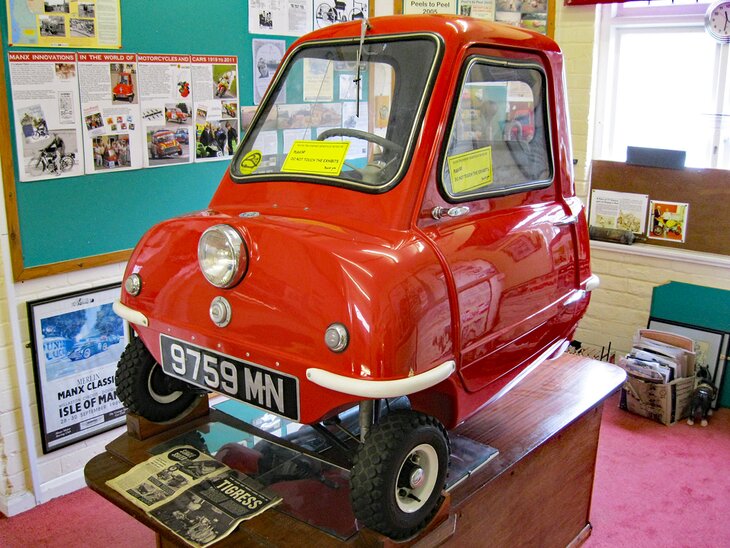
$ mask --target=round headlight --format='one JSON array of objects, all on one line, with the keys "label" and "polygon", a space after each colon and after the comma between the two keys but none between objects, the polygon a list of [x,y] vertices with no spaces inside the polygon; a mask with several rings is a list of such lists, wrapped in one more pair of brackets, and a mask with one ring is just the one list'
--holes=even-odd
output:
[{"label": "round headlight", "polygon": [[124,287],[127,293],[133,296],[136,296],[141,292],[142,282],[141,278],[138,274],[134,273],[127,277],[124,283]]},{"label": "round headlight", "polygon": [[198,246],[198,257],[201,270],[208,281],[216,287],[227,288],[234,286],[240,281],[245,273],[248,261],[245,244],[240,234],[232,226],[221,224],[207,229],[201,236]]}]

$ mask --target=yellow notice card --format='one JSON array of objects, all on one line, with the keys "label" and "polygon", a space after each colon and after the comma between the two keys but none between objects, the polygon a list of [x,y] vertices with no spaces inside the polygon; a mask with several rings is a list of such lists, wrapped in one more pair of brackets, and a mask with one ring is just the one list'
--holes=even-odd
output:
[{"label": "yellow notice card", "polygon": [[350,143],[342,141],[324,141],[295,140],[280,171],[290,173],[302,173],[331,176],[338,176],[343,166]]},{"label": "yellow notice card", "polygon": [[450,173],[452,190],[455,194],[472,191],[490,185],[493,181],[493,176],[491,146],[486,147],[452,156],[447,159]]}]

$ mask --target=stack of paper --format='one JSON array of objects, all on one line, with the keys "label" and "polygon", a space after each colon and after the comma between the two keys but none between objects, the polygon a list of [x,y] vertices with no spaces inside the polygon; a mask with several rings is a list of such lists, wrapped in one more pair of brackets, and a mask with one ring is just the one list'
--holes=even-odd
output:
[{"label": "stack of paper", "polygon": [[619,365],[632,375],[648,381],[660,383],[668,383],[677,379],[694,376],[695,356],[694,349],[694,342],[688,338],[665,332],[650,330],[641,330],[635,335],[633,347],[630,353],[619,361]]}]

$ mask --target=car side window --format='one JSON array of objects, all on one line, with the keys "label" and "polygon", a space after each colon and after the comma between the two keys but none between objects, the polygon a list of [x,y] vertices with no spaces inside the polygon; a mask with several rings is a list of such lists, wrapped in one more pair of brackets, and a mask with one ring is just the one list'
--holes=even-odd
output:
[{"label": "car side window", "polygon": [[517,192],[550,185],[553,174],[549,132],[545,76],[540,66],[531,62],[506,62],[501,59],[473,57],[467,63],[457,105],[453,115],[441,170],[442,189],[448,198],[455,201]]}]

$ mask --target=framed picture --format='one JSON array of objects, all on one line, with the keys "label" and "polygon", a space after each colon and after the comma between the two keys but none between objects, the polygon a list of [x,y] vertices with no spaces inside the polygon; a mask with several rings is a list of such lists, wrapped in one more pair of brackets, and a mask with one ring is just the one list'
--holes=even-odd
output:
[{"label": "framed picture", "polygon": [[115,394],[115,373],[118,360],[129,339],[129,326],[112,311],[112,303],[120,294],[120,284],[114,284],[27,303],[33,364],[43,451],[48,453],[115,427],[125,422],[125,410]]},{"label": "framed picture", "polygon": [[[696,366],[708,366],[712,377],[713,383],[718,389],[718,397],[722,385],[730,335],[720,332],[694,326],[685,325],[658,319],[650,318],[648,328],[668,332],[691,338],[695,343]],[[713,402],[713,407],[717,408],[717,396]]]}]

